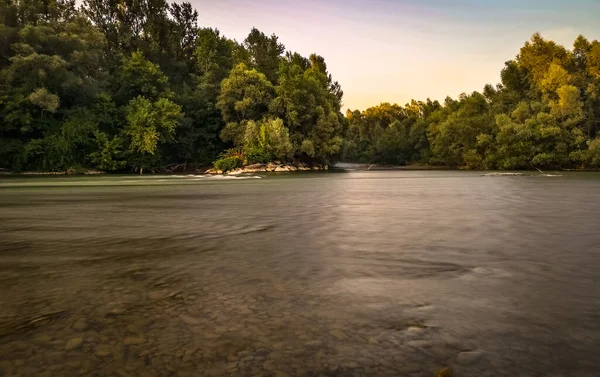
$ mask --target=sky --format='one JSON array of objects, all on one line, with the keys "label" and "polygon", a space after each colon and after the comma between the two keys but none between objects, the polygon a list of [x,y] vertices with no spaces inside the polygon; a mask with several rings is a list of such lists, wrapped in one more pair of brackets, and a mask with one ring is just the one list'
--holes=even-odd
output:
[{"label": "sky", "polygon": [[218,28],[226,37],[243,41],[253,26],[269,35],[275,33],[287,49],[307,56],[314,52],[323,56],[334,79],[339,81],[344,91],[344,109],[362,110],[383,102],[404,104],[412,100],[442,100],[448,95],[455,97],[464,92],[480,91],[486,83],[498,84],[504,62],[514,58],[525,42],[536,32],[569,48],[578,35],[582,34],[590,40],[600,39],[600,0],[356,0],[190,0],[199,12],[200,26]]}]

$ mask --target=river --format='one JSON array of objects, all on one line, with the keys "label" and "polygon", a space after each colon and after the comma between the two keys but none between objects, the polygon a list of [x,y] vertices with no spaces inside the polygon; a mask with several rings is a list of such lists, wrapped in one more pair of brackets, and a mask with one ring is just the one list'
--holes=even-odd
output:
[{"label": "river", "polygon": [[287,173],[228,179],[191,176],[1,178],[0,191],[0,376],[57,376],[433,376],[442,368],[452,368],[455,376],[598,376],[600,361],[600,175],[589,173],[565,173],[561,176],[485,177],[476,172],[365,171],[338,173]]}]

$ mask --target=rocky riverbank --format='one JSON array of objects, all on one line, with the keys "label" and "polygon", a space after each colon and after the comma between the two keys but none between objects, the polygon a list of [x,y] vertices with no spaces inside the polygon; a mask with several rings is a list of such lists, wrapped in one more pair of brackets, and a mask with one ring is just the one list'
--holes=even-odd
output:
[{"label": "rocky riverbank", "polygon": [[270,163],[266,164],[253,164],[240,168],[226,172],[212,168],[205,171],[205,174],[218,174],[237,175],[245,173],[270,172],[284,172],[307,171],[313,171],[328,170],[328,165],[309,165],[302,163],[291,164],[291,163],[284,164],[280,163]]}]

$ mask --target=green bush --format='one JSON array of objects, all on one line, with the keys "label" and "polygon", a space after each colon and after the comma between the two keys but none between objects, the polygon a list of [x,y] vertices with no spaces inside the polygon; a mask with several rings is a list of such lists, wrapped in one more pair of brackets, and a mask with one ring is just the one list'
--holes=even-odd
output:
[{"label": "green bush", "polygon": [[252,147],[247,150],[246,155],[247,164],[265,163],[270,162],[273,158],[272,154],[258,147]]},{"label": "green bush", "polygon": [[242,159],[236,156],[229,156],[231,157],[226,157],[219,159],[214,162],[214,168],[218,170],[220,170],[224,172],[236,169],[243,166],[243,162]]}]

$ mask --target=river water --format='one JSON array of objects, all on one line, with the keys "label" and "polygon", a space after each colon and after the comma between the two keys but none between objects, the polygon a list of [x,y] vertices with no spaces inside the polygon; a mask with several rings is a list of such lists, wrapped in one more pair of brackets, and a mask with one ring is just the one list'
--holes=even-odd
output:
[{"label": "river water", "polygon": [[600,174],[573,173],[560,176],[486,177],[474,172],[348,172],[267,175],[227,179],[192,176],[61,178],[2,178],[0,189],[0,376],[47,376],[434,376],[441,368],[452,368],[455,376],[598,376],[600,361]]}]

